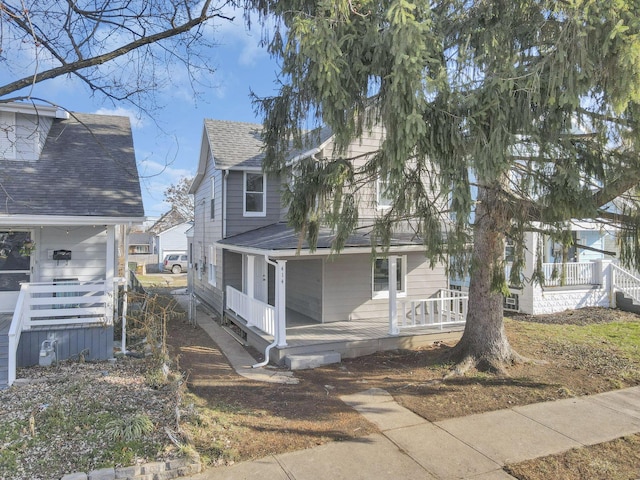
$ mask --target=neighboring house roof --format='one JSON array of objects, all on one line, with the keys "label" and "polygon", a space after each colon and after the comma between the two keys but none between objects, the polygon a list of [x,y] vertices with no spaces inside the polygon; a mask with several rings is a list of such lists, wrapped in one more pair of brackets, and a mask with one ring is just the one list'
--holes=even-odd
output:
[{"label": "neighboring house roof", "polygon": [[129,234],[129,245],[149,245],[151,242],[152,235],[148,232],[138,232]]},{"label": "neighboring house roof", "polygon": [[130,124],[128,117],[84,114],[74,113],[67,119],[54,119],[39,159],[35,161],[21,161],[0,159],[0,215],[18,216],[23,215],[89,217],[143,218],[144,212]]},{"label": "neighboring house roof", "polygon": [[174,231],[175,230],[180,230],[184,233],[192,227],[193,223],[193,222],[188,221],[190,222],[183,222],[179,224],[166,229],[156,233],[157,236],[162,236]]},{"label": "neighboring house roof", "polygon": [[[246,123],[222,120],[204,119],[204,129],[203,148],[206,140],[213,154],[215,167],[220,170],[261,170],[264,157],[264,146],[261,133],[263,125],[252,123]],[[308,132],[305,137],[304,144],[301,148],[292,148],[288,155],[289,160],[313,154],[333,136],[332,131],[328,126]],[[204,175],[208,156],[201,154],[197,172],[189,192],[194,194]]]},{"label": "neighboring house roof", "polygon": [[[222,246],[233,247],[229,249],[271,252],[277,251],[283,254],[295,255],[300,246],[300,250],[308,251],[309,245],[305,239],[301,244],[299,234],[291,227],[284,223],[277,223],[220,240],[216,242]],[[368,231],[360,230],[349,236],[345,245],[345,250],[352,248],[360,248],[371,249],[371,237]],[[421,247],[423,244],[421,239],[416,237],[412,234],[394,234],[390,242],[390,248],[401,247]],[[317,246],[317,250],[330,250],[336,234],[328,228],[321,228],[319,233]]]},{"label": "neighboring house roof", "polygon": [[156,235],[178,225],[184,224],[188,220],[175,208],[171,208],[168,212],[164,213],[151,227],[149,227],[148,231]]}]

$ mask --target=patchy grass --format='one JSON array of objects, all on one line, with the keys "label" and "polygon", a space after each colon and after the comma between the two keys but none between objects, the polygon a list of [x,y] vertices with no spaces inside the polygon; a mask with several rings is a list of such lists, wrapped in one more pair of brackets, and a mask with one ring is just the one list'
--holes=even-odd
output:
[{"label": "patchy grass", "polygon": [[511,475],[520,480],[572,480],[595,479],[622,480],[637,479],[640,474],[640,435],[632,435],[609,442],[583,448],[573,449],[565,453],[544,457],[508,466],[504,469]]}]

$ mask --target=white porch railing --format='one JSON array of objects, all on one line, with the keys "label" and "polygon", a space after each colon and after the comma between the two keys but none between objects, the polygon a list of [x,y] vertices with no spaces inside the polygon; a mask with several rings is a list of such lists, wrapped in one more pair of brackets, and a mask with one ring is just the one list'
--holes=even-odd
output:
[{"label": "white porch railing", "polygon": [[637,277],[617,266],[612,264],[611,266],[612,278],[612,289],[621,291],[626,296],[630,298],[635,302],[640,303],[640,278]]},{"label": "white porch railing", "polygon": [[441,330],[444,326],[455,325],[461,325],[465,323],[468,309],[468,293],[455,290],[442,289],[434,297],[426,299],[416,300],[399,301],[397,310],[398,320],[398,329],[405,329],[423,327],[439,327]]},{"label": "white porch railing", "polygon": [[595,283],[595,262],[569,262],[567,263],[545,263],[542,265],[544,276],[545,286],[565,286],[590,285]]},{"label": "white porch railing", "polygon": [[21,333],[34,327],[38,327],[102,323],[106,324],[111,321],[112,316],[108,314],[107,310],[112,307],[111,294],[107,291],[104,281],[88,282],[44,283],[28,283],[22,284],[9,331],[8,336],[9,345],[8,360],[8,386],[15,382],[17,349],[20,339]]},{"label": "white porch railing", "polygon": [[226,286],[226,308],[233,311],[247,321],[247,326],[254,326],[268,334],[275,336],[275,309],[274,307],[249,296],[237,290],[230,286]]}]

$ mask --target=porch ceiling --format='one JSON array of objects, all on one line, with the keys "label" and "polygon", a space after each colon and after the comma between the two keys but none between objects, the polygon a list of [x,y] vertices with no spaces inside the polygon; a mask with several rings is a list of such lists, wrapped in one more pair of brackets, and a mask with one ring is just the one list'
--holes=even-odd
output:
[{"label": "porch ceiling", "polygon": [[[256,229],[218,241],[218,244],[229,250],[267,254],[278,256],[292,256],[298,254],[298,249],[304,253],[309,253],[309,245],[305,239],[301,244],[299,235],[293,228],[284,223],[278,223]],[[391,239],[390,244],[391,249],[400,249],[405,250],[415,248],[419,249],[422,245],[422,240],[411,233],[394,235]],[[362,231],[349,236],[345,244],[345,250],[352,249],[360,249],[364,251],[370,251],[372,245],[370,231]],[[317,254],[329,253],[336,236],[334,232],[327,228],[321,228],[318,237]]]}]

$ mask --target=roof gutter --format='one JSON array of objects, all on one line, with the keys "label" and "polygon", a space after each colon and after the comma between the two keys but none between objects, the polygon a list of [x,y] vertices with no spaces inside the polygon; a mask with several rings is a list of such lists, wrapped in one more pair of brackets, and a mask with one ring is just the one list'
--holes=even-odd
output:
[{"label": "roof gutter", "polygon": [[[302,249],[299,251],[295,249],[268,250],[252,247],[239,246],[215,242],[220,248],[239,253],[260,256],[266,256],[275,258],[296,257],[319,257],[337,253],[330,248],[319,248],[312,252],[307,249]],[[424,251],[424,245],[406,245],[402,246],[390,246],[388,252],[391,253],[414,252],[419,252]],[[371,253],[371,246],[364,247],[345,247],[340,253],[358,254],[361,253]]]},{"label": "roof gutter", "polygon": [[130,225],[143,223],[147,217],[120,217],[98,216],[76,216],[24,215],[16,214],[6,215],[0,214],[0,226],[65,226],[69,225],[76,226],[107,225]]}]

